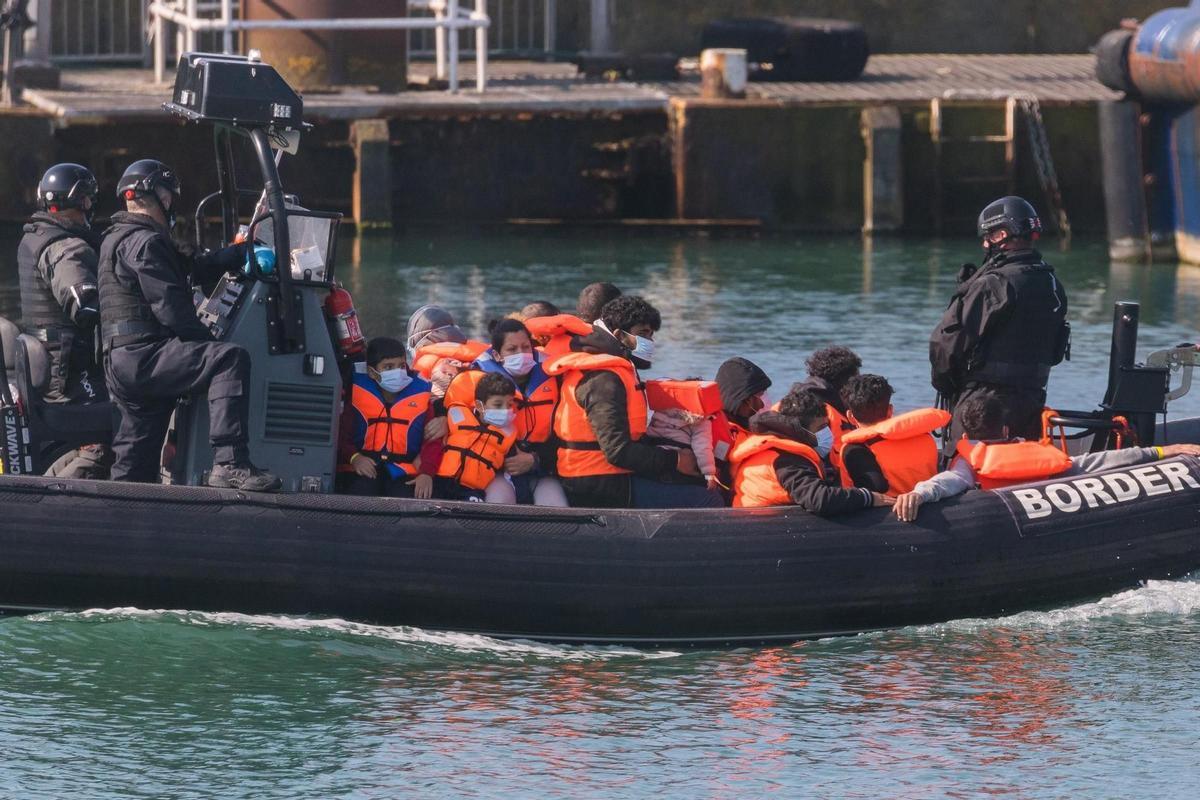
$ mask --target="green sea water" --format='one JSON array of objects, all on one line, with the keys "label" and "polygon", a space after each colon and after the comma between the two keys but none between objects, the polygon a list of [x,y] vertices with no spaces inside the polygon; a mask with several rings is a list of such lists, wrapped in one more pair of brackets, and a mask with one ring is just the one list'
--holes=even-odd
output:
[{"label": "green sea water", "polygon": [[[1194,797],[1198,778],[1196,722],[1200,717],[1200,582],[1162,582],[1074,608],[760,649],[675,651],[563,647],[341,621],[126,609],[0,618],[0,798],[751,797]],[[728,355],[753,357],[774,378],[773,399],[804,374],[803,359],[816,347],[839,342],[857,349],[867,370],[889,376],[902,409],[930,403],[926,339],[948,298],[959,264],[978,255],[971,241],[816,239],[631,235],[622,231],[546,233],[438,234],[341,242],[341,278],[353,293],[368,335],[402,334],[408,314],[423,302],[443,302],[472,334],[482,333],[488,319],[540,298],[570,307],[581,285],[604,279],[649,298],[665,317],[654,375],[709,376]],[[1142,302],[1141,354],[1200,335],[1200,269],[1173,265],[1148,268],[1109,264],[1102,243],[1084,243],[1067,252],[1047,251],[1070,294],[1074,359],[1053,372],[1049,399],[1060,407],[1093,408],[1104,390],[1113,300]],[[18,291],[12,261],[0,271],[0,314],[16,316]],[[1172,404],[1174,416],[1200,416],[1200,392]]]}]

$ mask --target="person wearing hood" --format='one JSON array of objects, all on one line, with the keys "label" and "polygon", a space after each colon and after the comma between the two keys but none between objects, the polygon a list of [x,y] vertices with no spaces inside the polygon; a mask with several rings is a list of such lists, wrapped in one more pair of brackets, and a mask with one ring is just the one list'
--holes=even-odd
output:
[{"label": "person wearing hood", "polygon": [[[606,304],[591,334],[572,340],[572,351],[556,358],[547,368],[547,373],[561,377],[560,400],[552,422],[557,440],[557,472],[571,506],[617,509],[634,505],[634,477],[652,480],[671,473],[700,477],[694,457],[690,450],[665,450],[642,441],[648,421],[648,407],[637,370],[650,367],[654,352],[653,334],[661,327],[661,315],[652,305],[640,297],[624,295]],[[645,502],[653,501],[654,492],[646,491]],[[710,494],[702,487],[673,487],[699,490],[706,495]]]},{"label": "person wearing hood", "polygon": [[[470,362],[469,357],[456,358],[446,357],[442,358],[430,357],[434,359],[427,370],[421,363],[425,357],[419,357],[419,350],[428,345],[455,344],[468,345],[468,338],[455,321],[451,313],[439,305],[427,304],[417,309],[410,317],[407,327],[407,349],[408,365],[429,380],[435,416],[444,418],[445,412],[444,397],[451,382]],[[437,428],[441,433],[445,432],[443,428]]]},{"label": "person wearing hood", "polygon": [[440,306],[433,304],[427,304],[417,309],[410,317],[407,327],[407,339],[408,355],[411,363],[417,349],[425,345],[450,342],[459,344],[467,342],[467,337],[456,323],[451,313]]}]

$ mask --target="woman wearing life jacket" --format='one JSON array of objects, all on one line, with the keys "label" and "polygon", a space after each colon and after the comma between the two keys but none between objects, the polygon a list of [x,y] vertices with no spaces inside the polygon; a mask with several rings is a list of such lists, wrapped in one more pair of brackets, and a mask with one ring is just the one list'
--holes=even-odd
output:
[{"label": "woman wearing life jacket", "polygon": [[[796,505],[809,512],[821,516],[835,516],[875,506],[890,506],[893,502],[882,494],[859,488],[845,488],[833,484],[827,475],[822,458],[814,447],[778,433],[751,434],[734,445],[730,457],[733,473],[734,507],[758,507]],[[825,405],[821,398],[807,390],[793,389],[779,404],[778,413],[816,433],[827,424]]]},{"label": "woman wearing life jacket", "polygon": [[912,491],[916,484],[932,477],[938,470],[939,451],[932,432],[949,424],[950,412],[934,408],[919,409],[895,416],[891,400],[894,390],[883,376],[864,374],[850,378],[841,392],[847,412],[846,417],[855,428],[842,434],[842,485],[864,487],[893,497]]},{"label": "woman wearing life jacket", "polygon": [[568,502],[560,483],[553,475],[557,452],[553,437],[553,417],[559,395],[558,381],[545,372],[545,357],[534,348],[532,337],[524,323],[514,319],[495,320],[491,327],[491,347],[475,360],[470,369],[462,372],[451,382],[445,398],[447,406],[469,405],[475,401],[475,389],[485,375],[497,375],[505,379],[514,389],[515,429],[517,433],[516,448],[505,460],[503,474],[487,490],[487,502],[565,507]]},{"label": "woman wearing life jacket", "polygon": [[435,485],[438,498],[453,500],[485,501],[492,485],[498,481],[505,481],[505,464],[514,452],[513,447],[518,438],[515,405],[516,388],[510,379],[498,373],[479,373],[481,378],[473,384],[473,401],[470,405],[453,401],[447,410],[448,431]]},{"label": "woman wearing life jacket", "polygon": [[426,448],[426,439],[440,439],[440,432],[427,425],[430,419],[430,384],[407,370],[405,345],[395,339],[380,337],[367,343],[367,372],[355,374],[341,419],[339,442],[339,480],[344,492],[355,495],[430,498],[432,489],[432,477],[438,467],[436,453],[440,448],[435,440]]},{"label": "woman wearing life jacket", "polygon": [[[665,495],[654,491],[655,478],[670,473],[699,476],[691,450],[667,451],[641,441],[647,426],[647,404],[636,368],[648,368],[653,357],[653,335],[662,324],[658,311],[639,296],[622,296],[606,305],[592,333],[575,341],[575,350],[552,360],[546,372],[561,379],[559,404],[554,417],[554,432],[557,439],[557,472],[572,506],[607,508],[631,507],[634,503],[634,477],[647,480],[641,502],[660,502]],[[700,503],[713,503],[704,487],[674,487],[683,490],[697,490],[707,498]]]},{"label": "woman wearing life jacket", "polygon": [[1007,411],[1002,400],[991,394],[976,394],[964,399],[954,413],[960,414],[966,437],[959,441],[950,468],[917,485],[912,491],[896,498],[895,513],[900,520],[911,522],[916,521],[921,505],[960,495],[974,488],[995,489],[1062,476],[1066,477],[1147,463],[1179,455],[1200,456],[1200,445],[1180,444],[1157,447],[1136,447],[1069,457],[1052,444],[1008,438],[1005,422]]}]

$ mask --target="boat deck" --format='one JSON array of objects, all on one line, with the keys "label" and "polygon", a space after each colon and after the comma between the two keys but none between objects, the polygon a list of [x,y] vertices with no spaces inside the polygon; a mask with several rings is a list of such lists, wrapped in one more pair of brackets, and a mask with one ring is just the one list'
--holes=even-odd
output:
[{"label": "boat deck", "polygon": [[[1012,96],[1033,96],[1046,105],[1088,104],[1120,97],[1095,80],[1093,55],[917,55],[881,55],[872,57],[861,80],[841,83],[757,83],[747,89],[750,100],[784,106],[821,105],[921,104],[937,98],[949,101],[997,101]],[[463,63],[464,91],[419,90],[388,94],[354,86],[332,92],[309,92],[305,97],[307,116],[312,119],[357,119],[452,113],[602,113],[664,110],[673,98],[699,98],[698,78],[670,82],[586,81],[573,65],[499,61],[489,63],[489,87],[483,94],[471,90],[472,64]],[[60,90],[25,90],[25,101],[63,126],[101,124],[159,118],[171,87],[153,82],[153,71],[141,69],[75,69],[64,69]],[[428,76],[429,64],[412,64],[409,76]]]}]

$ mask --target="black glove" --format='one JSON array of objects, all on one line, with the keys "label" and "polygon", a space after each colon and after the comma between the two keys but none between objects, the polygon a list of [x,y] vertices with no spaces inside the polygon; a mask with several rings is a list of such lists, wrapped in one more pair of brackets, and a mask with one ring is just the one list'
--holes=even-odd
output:
[{"label": "black glove", "polygon": [[975,264],[968,262],[963,264],[962,265],[957,274],[957,283],[961,284],[969,280],[977,272],[978,268]]}]

